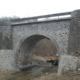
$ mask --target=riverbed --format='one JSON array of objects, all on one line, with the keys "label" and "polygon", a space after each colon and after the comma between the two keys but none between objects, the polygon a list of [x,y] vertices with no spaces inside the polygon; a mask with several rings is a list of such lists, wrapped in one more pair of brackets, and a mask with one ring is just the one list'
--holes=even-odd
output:
[{"label": "riverbed", "polygon": [[27,67],[23,69],[21,69],[21,71],[14,73],[6,77],[5,75],[5,77],[0,79],[1,80],[33,80],[35,78],[46,75],[50,75],[54,73],[57,73],[57,67],[56,67],[42,66],[38,65],[38,66]]}]

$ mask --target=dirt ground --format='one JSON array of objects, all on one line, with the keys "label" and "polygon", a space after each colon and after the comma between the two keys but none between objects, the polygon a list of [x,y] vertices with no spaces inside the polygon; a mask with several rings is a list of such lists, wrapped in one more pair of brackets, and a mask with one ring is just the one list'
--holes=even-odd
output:
[{"label": "dirt ground", "polygon": [[75,72],[77,71],[72,72],[74,71],[68,71],[68,72],[61,75],[62,76],[49,75],[40,76],[40,77],[33,79],[34,80],[80,80],[80,73]]},{"label": "dirt ground", "polygon": [[[63,75],[58,77],[54,75],[50,75],[48,74],[49,75],[45,75],[32,79],[27,79],[30,80],[80,80],[80,74],[74,73],[67,73],[63,74]],[[13,73],[15,72],[7,72],[9,73],[5,72],[7,73],[1,72],[0,73],[0,80],[6,80],[3,78],[9,76]],[[15,79],[11,79],[9,80],[13,80]],[[16,80],[18,80],[17,78]],[[7,78],[7,80],[8,80],[8,79]],[[25,78],[25,80],[26,80],[26,79]]]},{"label": "dirt ground", "polygon": [[7,72],[1,71],[0,71],[0,80],[1,80],[1,78],[3,78],[11,75],[12,74],[16,73],[16,71],[7,71],[9,72],[5,71]]},{"label": "dirt ground", "polygon": [[80,76],[79,75],[77,76],[64,76],[56,77],[44,76],[38,78],[32,79],[35,80],[80,80]]},{"label": "dirt ground", "polygon": [[[68,71],[61,75],[61,76],[55,76],[58,75],[56,74],[57,68],[44,68],[44,67],[35,67],[29,70],[23,71],[22,72],[15,72],[15,71],[11,71],[11,72],[0,72],[0,80],[80,80],[80,71]],[[39,71],[39,69],[43,69],[42,71],[44,74],[41,73],[42,75],[37,75],[36,77],[31,76],[31,72],[30,71],[34,71],[35,70],[37,71],[38,70]],[[34,72],[35,75],[36,73]],[[52,73],[54,71],[54,73]],[[38,74],[39,72],[37,73]],[[52,71],[52,70],[54,70]],[[44,68],[44,69],[43,68]],[[41,70],[40,70],[41,71]],[[30,73],[30,74],[29,74]]]}]

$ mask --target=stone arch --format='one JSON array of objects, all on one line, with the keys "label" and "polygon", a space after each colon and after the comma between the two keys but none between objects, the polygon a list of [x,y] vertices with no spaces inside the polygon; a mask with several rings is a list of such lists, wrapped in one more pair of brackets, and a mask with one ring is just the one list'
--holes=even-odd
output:
[{"label": "stone arch", "polygon": [[[29,45],[26,45],[27,48],[28,48],[28,51],[30,56],[31,55],[30,51],[32,51],[32,50],[37,41],[41,40],[41,39],[47,38],[47,39],[51,40],[54,44],[56,47],[58,53],[61,54],[61,51],[59,46],[54,38],[54,40],[52,36],[49,35],[33,34],[34,35],[24,36],[24,38],[20,42],[18,46],[18,49],[17,49],[17,66],[18,66],[18,68],[20,68],[23,67],[23,66],[21,66],[19,65],[19,55],[20,55],[19,53],[20,53],[20,49],[22,44],[22,48],[24,48],[24,49],[22,50],[27,51],[27,50],[25,50],[24,46],[26,41],[26,40]],[[32,42],[32,43],[30,43],[31,41],[28,40],[35,40],[35,41]],[[28,65],[24,65],[24,67]],[[26,58],[29,58],[29,57],[26,57]],[[36,41],[35,39],[37,39]],[[32,46],[31,48],[30,46]],[[26,52],[23,52],[26,53]],[[31,45],[32,44],[32,45]],[[28,47],[27,46],[28,46]],[[25,63],[24,63],[25,64]]]}]

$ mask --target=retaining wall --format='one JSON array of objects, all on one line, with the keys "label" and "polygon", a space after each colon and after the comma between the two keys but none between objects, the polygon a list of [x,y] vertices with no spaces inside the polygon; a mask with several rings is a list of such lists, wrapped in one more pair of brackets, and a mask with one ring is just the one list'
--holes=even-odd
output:
[{"label": "retaining wall", "polygon": [[0,50],[0,71],[7,71],[14,70],[18,70],[16,64],[16,55],[14,51],[15,50]]},{"label": "retaining wall", "polygon": [[70,55],[60,55],[60,59],[58,68],[58,72],[57,75],[59,76],[63,73],[69,70],[75,70],[80,66],[76,65],[80,63],[80,59],[77,58],[79,57],[75,57]]}]

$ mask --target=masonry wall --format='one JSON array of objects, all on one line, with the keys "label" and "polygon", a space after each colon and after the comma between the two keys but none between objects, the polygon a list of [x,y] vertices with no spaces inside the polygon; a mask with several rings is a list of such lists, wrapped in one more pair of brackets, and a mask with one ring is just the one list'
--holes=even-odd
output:
[{"label": "masonry wall", "polygon": [[12,32],[10,24],[10,21],[6,20],[2,21],[4,20],[0,20],[0,49],[12,49]]},{"label": "masonry wall", "polygon": [[[23,39],[25,38],[25,39],[29,37],[30,36],[38,34],[41,35],[45,36],[49,38],[50,37],[56,41],[56,42],[59,46],[60,50],[62,50],[62,54],[67,54],[68,44],[69,31],[70,21],[58,21],[56,22],[48,22],[40,23],[32,24],[22,25],[16,26],[12,26],[13,30],[12,32],[13,38],[13,48],[15,51],[19,48],[19,44],[21,44]],[[55,44],[55,43],[53,40],[52,42]]]},{"label": "masonry wall", "polygon": [[12,29],[11,25],[10,20],[4,20],[0,19],[0,71],[7,71],[14,70],[18,70],[16,64],[16,54],[14,50],[13,52],[12,41]]},{"label": "masonry wall", "polygon": [[69,38],[69,42],[68,45],[69,43],[68,49],[68,53],[76,52],[80,51],[80,10],[75,10],[77,11],[73,11],[71,17],[72,17],[71,22],[70,29]]},{"label": "masonry wall", "polygon": [[17,66],[16,65],[16,53],[12,50],[0,50],[0,71],[7,71],[14,70],[18,70]]},{"label": "masonry wall", "polygon": [[[78,67],[77,64],[80,64],[80,59],[77,58],[79,57],[75,57],[70,55],[61,55],[60,58],[58,69],[58,71],[57,75],[60,76],[60,75],[65,73],[66,72],[70,70],[77,70]],[[80,67],[80,66],[79,65],[79,67]]]}]

